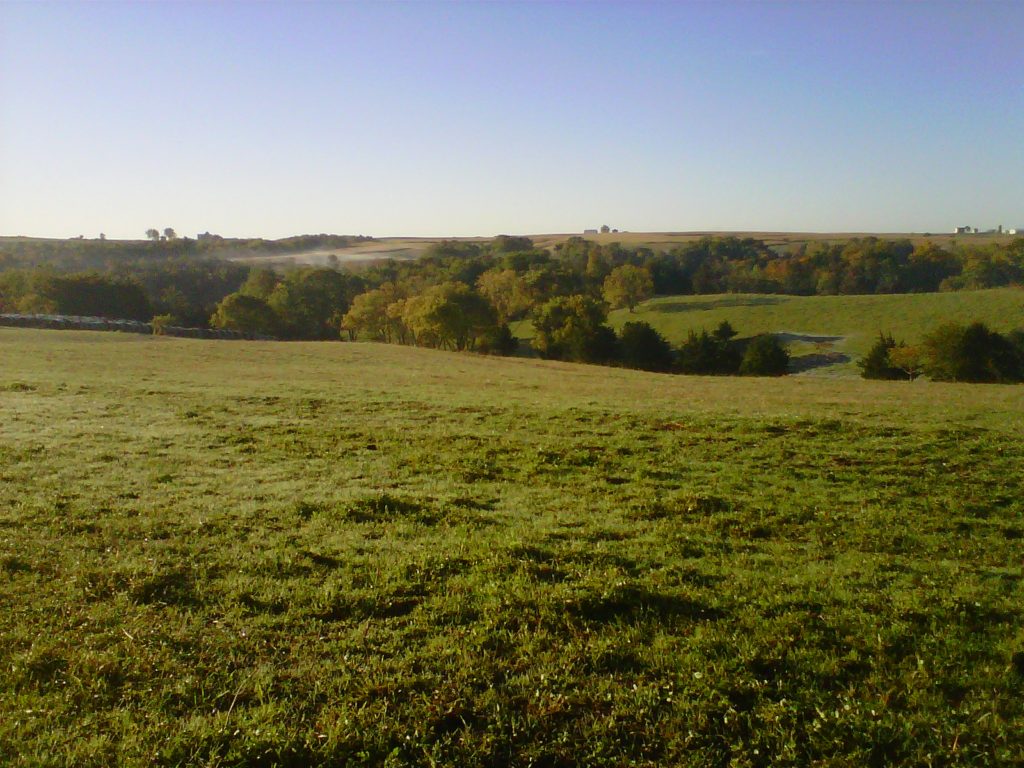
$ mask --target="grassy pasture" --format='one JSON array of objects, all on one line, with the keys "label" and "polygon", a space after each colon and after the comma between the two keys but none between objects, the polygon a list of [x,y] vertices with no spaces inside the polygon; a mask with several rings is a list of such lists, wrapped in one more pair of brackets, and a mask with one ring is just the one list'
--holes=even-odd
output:
[{"label": "grassy pasture", "polygon": [[[432,246],[444,238],[390,237],[377,239],[372,242],[356,243],[346,248],[322,249],[290,254],[279,254],[260,256],[238,256],[229,258],[234,261],[270,268],[280,268],[298,265],[323,267],[328,265],[330,256],[336,257],[339,263],[349,267],[358,267],[389,260],[404,261],[416,259],[423,255]],[[454,238],[462,241],[483,242],[484,238]]]},{"label": "grassy pasture", "polygon": [[530,360],[504,360],[372,344],[240,343],[0,328],[0,763],[8,765],[694,765],[1013,765],[1024,751],[1024,591],[1022,587],[1024,387],[792,379],[767,380],[678,377]]},{"label": "grassy pasture", "polygon": [[613,312],[609,320],[615,328],[631,320],[642,320],[651,324],[675,345],[684,341],[689,331],[712,330],[723,320],[728,320],[744,337],[763,332],[785,332],[797,337],[833,337],[819,341],[795,339],[790,351],[797,356],[837,352],[850,358],[848,363],[817,370],[856,375],[855,360],[868,351],[880,332],[891,332],[897,338],[914,344],[941,323],[951,321],[967,323],[978,320],[1001,332],[1024,327],[1024,292],[1018,288],[998,288],[987,290],[913,294],[836,296],[803,296],[735,294],[663,297],[646,302],[631,313],[625,310]]}]

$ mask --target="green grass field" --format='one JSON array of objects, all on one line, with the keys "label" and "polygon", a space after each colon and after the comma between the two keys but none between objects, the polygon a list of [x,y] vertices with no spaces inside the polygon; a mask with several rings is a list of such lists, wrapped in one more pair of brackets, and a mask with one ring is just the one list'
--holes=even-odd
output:
[{"label": "green grass field", "polygon": [[[941,323],[952,321],[968,323],[978,320],[1001,332],[1024,328],[1024,292],[1017,287],[985,290],[919,294],[802,297],[798,296],[735,294],[663,297],[646,302],[631,313],[623,309],[612,313],[610,321],[615,328],[632,319],[650,323],[675,345],[684,341],[689,331],[712,330],[723,320],[728,320],[742,336],[752,336],[762,332],[787,333],[797,337],[837,337],[820,341],[796,338],[791,340],[791,351],[795,356],[837,353],[849,358],[848,362],[817,368],[815,372],[857,376],[855,361],[867,351],[881,332],[890,332],[899,340],[915,343]],[[531,329],[518,328],[518,332],[528,335]]]},{"label": "green grass field", "polygon": [[598,765],[776,766],[1015,765],[1024,753],[1024,547],[1024,387],[832,380],[681,377],[522,359],[501,359],[372,344],[226,342],[0,328],[0,763],[13,766]]}]

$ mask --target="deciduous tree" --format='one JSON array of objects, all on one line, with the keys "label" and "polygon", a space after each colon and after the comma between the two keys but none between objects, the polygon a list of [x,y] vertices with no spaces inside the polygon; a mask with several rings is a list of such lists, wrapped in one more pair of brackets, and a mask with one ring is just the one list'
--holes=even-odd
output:
[{"label": "deciduous tree", "polygon": [[607,312],[605,305],[589,297],[580,294],[552,299],[537,309],[533,319],[535,331],[533,346],[543,357],[586,362],[606,362],[614,358],[616,353],[616,338],[614,333],[605,323]]},{"label": "deciduous tree", "polygon": [[494,309],[487,300],[463,283],[449,282],[429,288],[422,293],[407,300],[403,313],[403,320],[413,335],[416,344],[458,350],[474,349],[477,340],[498,324]]},{"label": "deciduous tree", "polygon": [[219,304],[210,321],[212,327],[226,329],[252,334],[277,335],[280,325],[280,319],[274,311],[264,300],[257,297],[236,292],[228,296]]},{"label": "deciduous tree", "polygon": [[492,269],[481,274],[477,281],[477,287],[480,294],[487,298],[496,310],[499,322],[504,323],[523,316],[529,309],[532,303],[532,294],[527,282],[512,269]]},{"label": "deciduous tree", "polygon": [[650,273],[647,269],[629,264],[624,264],[612,270],[605,280],[603,286],[603,295],[606,302],[613,308],[628,308],[631,313],[636,305],[653,295],[653,284]]},{"label": "deciduous tree", "polygon": [[897,345],[889,350],[888,359],[890,366],[900,371],[911,381],[919,377],[924,370],[925,358],[923,351],[919,346]]},{"label": "deciduous tree", "polygon": [[393,323],[387,309],[401,297],[393,283],[385,283],[380,287],[355,296],[349,310],[342,319],[342,331],[353,335],[362,333],[372,340],[391,342],[393,337]]}]

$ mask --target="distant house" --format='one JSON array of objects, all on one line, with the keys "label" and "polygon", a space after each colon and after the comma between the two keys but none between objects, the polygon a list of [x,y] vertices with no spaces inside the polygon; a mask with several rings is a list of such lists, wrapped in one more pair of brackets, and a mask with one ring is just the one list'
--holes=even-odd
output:
[{"label": "distant house", "polygon": [[585,235],[594,235],[598,234],[598,230],[596,229],[585,229],[583,233]]},{"label": "distant house", "polygon": [[970,226],[956,227],[953,234],[974,234],[997,235],[1007,234],[1008,235],[1017,235],[1024,234],[1024,228],[1004,228],[1001,224],[996,227],[984,230],[980,230],[979,228]]}]

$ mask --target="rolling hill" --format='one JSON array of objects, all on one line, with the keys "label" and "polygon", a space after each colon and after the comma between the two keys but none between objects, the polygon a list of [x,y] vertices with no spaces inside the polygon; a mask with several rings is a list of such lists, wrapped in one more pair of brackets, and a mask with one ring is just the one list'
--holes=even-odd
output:
[{"label": "rolling hill", "polygon": [[623,310],[611,313],[610,322],[615,328],[633,319],[648,322],[674,344],[683,342],[690,331],[711,330],[725,319],[744,337],[766,332],[784,334],[795,357],[835,353],[832,359],[841,361],[837,364],[822,365],[812,369],[817,373],[856,375],[854,361],[867,351],[880,332],[891,333],[899,340],[915,344],[925,334],[943,322],[954,321],[964,323],[980,321],[1001,332],[1024,328],[1024,292],[1017,287],[942,293],[851,296],[810,296],[731,294],[656,298],[637,307],[634,313]]},{"label": "rolling hill", "polygon": [[369,344],[232,342],[0,328],[0,718],[0,751],[7,765],[641,765],[916,764],[1009,765],[1024,751],[1024,648],[1021,562],[1024,401],[1020,387],[814,379],[712,379]]}]

